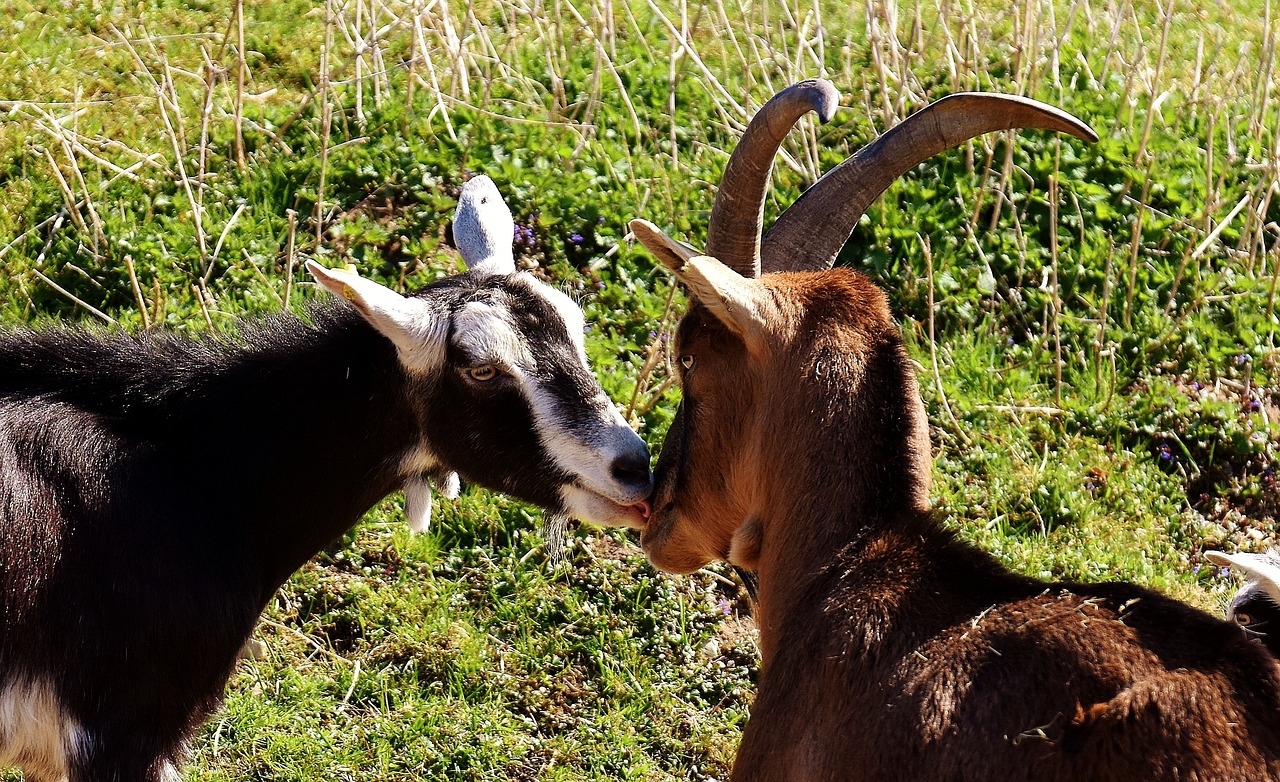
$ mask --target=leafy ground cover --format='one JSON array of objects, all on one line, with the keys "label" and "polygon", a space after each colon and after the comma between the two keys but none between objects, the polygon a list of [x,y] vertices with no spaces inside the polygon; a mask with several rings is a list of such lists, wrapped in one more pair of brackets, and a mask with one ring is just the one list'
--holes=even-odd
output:
[{"label": "leafy ground cover", "polygon": [[[783,148],[767,218],[865,141],[931,99],[963,88],[1018,92],[1057,104],[1090,122],[1103,137],[1096,146],[1029,132],[986,137],[916,168],[866,215],[841,257],[888,289],[918,361],[935,437],[935,498],[959,531],[1025,572],[1055,577],[1138,580],[1215,611],[1232,582],[1201,562],[1205,548],[1259,548],[1276,542],[1277,324],[1277,29],[1268,7],[1136,2],[705,4],[546,1],[296,0],[240,6],[235,2],[14,2],[0,12],[0,323],[83,320],[126,329],[226,330],[239,318],[298,307],[318,295],[298,272],[304,259],[356,264],[363,273],[410,290],[458,267],[446,235],[457,189],[469,171],[492,175],[517,214],[520,262],[574,294],[588,312],[590,357],[607,390],[655,446],[675,409],[664,344],[684,299],[625,237],[627,219],[643,215],[697,245],[726,154],[755,108],[787,82],[822,74],[843,90],[843,110],[825,127],[805,121]],[[196,745],[188,779],[707,779],[725,776],[749,705],[756,660],[749,611],[726,571],[676,579],[653,572],[625,533],[574,529],[562,562],[546,556],[535,511],[474,489],[440,511],[430,534],[412,538],[399,522],[400,498],[391,496],[293,578],[272,601],[258,633],[266,652],[241,664],[224,709]]]}]

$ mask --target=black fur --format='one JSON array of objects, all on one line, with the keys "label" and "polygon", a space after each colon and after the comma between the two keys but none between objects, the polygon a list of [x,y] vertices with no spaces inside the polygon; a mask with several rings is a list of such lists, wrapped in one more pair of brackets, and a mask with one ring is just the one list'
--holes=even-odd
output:
[{"label": "black fur", "polygon": [[[188,737],[220,702],[225,683],[264,603],[291,573],[403,482],[403,458],[422,442],[464,478],[558,510],[557,486],[567,481],[536,435],[529,403],[512,384],[466,384],[458,366],[427,379],[407,376],[391,343],[343,304],[316,307],[306,320],[285,316],[242,327],[237,335],[191,340],[164,334],[104,334],[73,328],[0,332],[0,688],[23,681],[50,686],[85,735],[71,780],[158,780],[166,763],[180,765]],[[527,319],[539,319],[547,305],[515,278],[461,275],[421,292],[451,313],[474,297],[503,297]]]}]

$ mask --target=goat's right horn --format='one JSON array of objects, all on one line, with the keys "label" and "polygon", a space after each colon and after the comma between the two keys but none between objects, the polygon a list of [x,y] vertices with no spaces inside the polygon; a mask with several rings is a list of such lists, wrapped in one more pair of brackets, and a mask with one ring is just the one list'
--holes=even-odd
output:
[{"label": "goat's right horn", "polygon": [[984,133],[1019,128],[1031,128],[1060,131],[1090,142],[1097,141],[1097,134],[1084,122],[1059,109],[1024,97],[987,93],[956,93],[941,99],[905,119],[826,174],[781,215],[764,238],[761,247],[764,272],[829,269],[866,209],[900,176],[929,157]]},{"label": "goat's right horn", "polygon": [[728,162],[709,217],[706,252],[744,276],[754,278],[760,275],[760,240],[763,222],[763,212],[773,161],[782,141],[795,123],[808,111],[815,111],[824,123],[833,116],[839,100],[839,93],[829,81],[809,78],[782,90],[763,106],[751,120]]}]

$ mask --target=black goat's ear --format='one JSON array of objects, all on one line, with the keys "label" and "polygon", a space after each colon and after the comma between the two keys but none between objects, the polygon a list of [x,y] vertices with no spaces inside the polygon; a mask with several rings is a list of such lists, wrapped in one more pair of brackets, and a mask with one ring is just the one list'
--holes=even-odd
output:
[{"label": "black goat's ear", "polygon": [[1206,559],[1219,566],[1228,566],[1239,572],[1248,582],[1256,584],[1258,588],[1270,596],[1273,601],[1280,604],[1280,552],[1273,550],[1266,554],[1245,553],[1227,554],[1216,551],[1205,551]]},{"label": "black goat's ear", "polygon": [[426,300],[404,296],[374,281],[363,278],[354,272],[326,268],[309,260],[306,267],[319,284],[331,293],[349,302],[373,327],[396,345],[406,368],[424,372],[432,371],[443,362],[447,336],[447,322],[437,314]]}]

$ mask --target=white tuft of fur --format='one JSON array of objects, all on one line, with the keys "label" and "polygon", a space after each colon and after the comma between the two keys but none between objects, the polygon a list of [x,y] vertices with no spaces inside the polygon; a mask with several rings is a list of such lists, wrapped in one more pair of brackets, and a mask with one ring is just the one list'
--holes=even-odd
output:
[{"label": "white tuft of fur", "polygon": [[415,534],[427,532],[430,527],[432,508],[432,488],[430,479],[425,476],[419,476],[407,480],[403,489],[405,497],[405,516],[411,530]]},{"label": "white tuft of fur", "polygon": [[444,498],[451,499],[457,499],[460,493],[461,484],[459,474],[451,471],[441,476],[436,476],[435,481],[437,487]]}]

